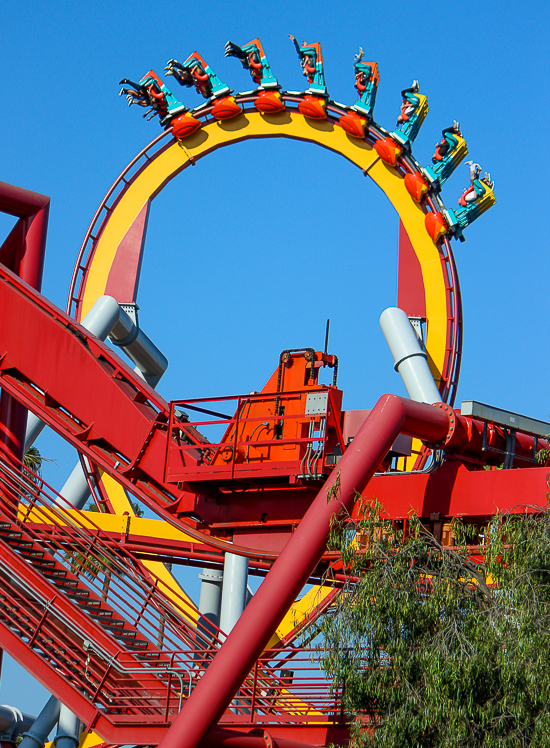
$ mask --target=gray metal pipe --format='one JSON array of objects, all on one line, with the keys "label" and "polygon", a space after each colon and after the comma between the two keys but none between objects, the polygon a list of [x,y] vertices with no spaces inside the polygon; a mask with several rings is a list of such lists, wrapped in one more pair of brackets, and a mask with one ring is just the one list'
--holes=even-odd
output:
[{"label": "gray metal pipe", "polygon": [[0,742],[3,737],[5,741],[9,737],[10,741],[15,741],[19,734],[29,729],[35,721],[36,717],[22,712],[17,708],[7,705],[0,705]]},{"label": "gray metal pipe", "polygon": [[[100,339],[105,340],[119,319],[121,310],[117,302],[113,297],[105,295],[98,298],[82,322],[83,327]],[[60,491],[60,495],[66,500],[68,504],[78,509],[83,509],[90,494],[87,481],[79,461],[75,466]],[[29,437],[29,425],[26,432]]]},{"label": "gray metal pipe", "polygon": [[[220,619],[220,628],[225,634],[229,634],[241,616],[248,601],[248,558],[226,552],[224,560],[223,580]],[[236,713],[239,709],[245,713],[250,713],[246,702],[236,698],[230,710]]]},{"label": "gray metal pipe", "polygon": [[220,628],[225,634],[229,634],[245,609],[247,599],[248,575],[248,558],[229,553],[225,553],[224,565],[220,619]]},{"label": "gray metal pipe", "polygon": [[[106,295],[98,298],[83,321],[83,326],[103,341],[108,335],[114,344],[121,348],[136,365],[134,370],[153,388],[157,385],[168,365],[168,360],[119,305],[114,298]],[[87,481],[79,461],[60,490],[60,494],[72,507],[83,509],[90,495]]]},{"label": "gray metal pipe", "polygon": [[52,695],[47,703],[29,729],[23,735],[19,748],[43,748],[45,741],[58,720],[61,706],[59,701]]},{"label": "gray metal pipe", "polygon": [[[126,354],[135,365],[134,371],[146,381],[153,389],[158,384],[168,365],[168,360],[149,338],[132,320],[129,316],[119,305],[113,297],[105,295],[98,298],[82,322],[82,326],[98,338],[103,341],[109,336],[114,345],[122,348]],[[33,414],[29,414],[26,431],[25,450],[32,445],[43,429],[45,425],[43,421]]]},{"label": "gray metal pipe", "polygon": [[75,466],[59,492],[61,496],[65,499],[66,503],[77,509],[83,509],[90,495],[87,479],[83,471],[80,460]]},{"label": "gray metal pipe", "polygon": [[37,416],[30,412],[28,414],[24,448],[26,452],[39,436],[46,424]]},{"label": "gray metal pipe", "polygon": [[[220,613],[222,594],[223,570],[204,568],[199,575],[201,585],[199,603],[199,614],[197,634],[197,650],[208,649],[212,641],[211,636],[215,636],[216,630],[220,624]],[[196,659],[198,660],[203,657],[197,652]]]},{"label": "gray metal pipe", "polygon": [[394,369],[399,372],[411,400],[431,404],[443,401],[427,362],[427,353],[422,347],[406,313],[402,310],[396,307],[385,309],[380,318],[380,325],[394,359]]},{"label": "gray metal pipe", "polygon": [[157,385],[168,366],[168,360],[144,332],[136,325],[125,311],[119,308],[119,317],[109,336],[114,345],[122,348],[135,365],[135,370],[153,389]]},{"label": "gray metal pipe", "polygon": [[[115,299],[109,296],[101,296],[94,304],[82,322],[82,326],[101,340],[104,341],[119,318],[119,306]],[[25,443],[25,451],[31,446],[44,428],[45,423],[34,414],[29,413],[27,423]]]},{"label": "gray metal pipe", "polygon": [[199,602],[199,609],[200,617],[199,622],[206,626],[207,621],[219,627],[220,621],[220,612],[222,595],[223,573],[221,570],[204,568],[199,575],[201,582],[201,586]]},{"label": "gray metal pipe", "polygon": [[110,296],[105,295],[98,298],[89,311],[81,323],[88,331],[100,339],[104,341],[118,321],[120,314],[120,308],[116,300]]},{"label": "gray metal pipe", "polygon": [[80,731],[80,722],[77,716],[68,709],[65,705],[61,704],[58,726],[58,731],[56,736],[53,741],[55,748],[78,748]]}]

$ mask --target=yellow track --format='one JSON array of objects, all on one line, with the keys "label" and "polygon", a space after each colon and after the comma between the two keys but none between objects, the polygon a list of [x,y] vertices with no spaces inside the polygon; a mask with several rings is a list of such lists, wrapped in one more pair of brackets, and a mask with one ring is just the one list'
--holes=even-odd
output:
[{"label": "yellow track", "polygon": [[445,356],[448,313],[443,273],[438,249],[428,236],[424,224],[424,213],[407,192],[403,179],[396,170],[381,161],[372,147],[365,141],[349,137],[342,128],[328,121],[313,121],[294,111],[286,111],[276,115],[264,115],[248,112],[228,121],[210,123],[180,143],[175,141],[155,156],[130,183],[114,206],[97,242],[89,265],[82,299],[81,318],[85,316],[93,304],[105,291],[108,277],[117,249],[134,220],[146,203],[154,198],[170,180],[192,163],[218,148],[250,138],[285,137],[315,143],[343,156],[364,171],[385,193],[401,218],[420,263],[425,288],[428,323],[426,345],[434,375],[439,383]]}]

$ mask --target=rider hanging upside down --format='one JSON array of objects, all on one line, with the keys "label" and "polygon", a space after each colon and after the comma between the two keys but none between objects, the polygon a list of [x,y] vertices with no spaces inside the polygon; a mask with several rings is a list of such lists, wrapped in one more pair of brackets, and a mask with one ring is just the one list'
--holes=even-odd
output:
[{"label": "rider hanging upside down", "polygon": [[260,85],[262,78],[262,63],[258,60],[258,56],[255,51],[248,53],[248,63],[251,74],[254,82]]},{"label": "rider hanging upside down", "polygon": [[147,89],[148,94],[150,99],[150,104],[153,108],[159,115],[162,118],[168,114],[168,109],[165,100],[164,94],[160,91],[156,91],[154,85],[150,85]]},{"label": "rider hanging upside down", "polygon": [[193,77],[193,81],[197,92],[205,98],[209,98],[211,96],[212,90],[209,77],[207,73],[203,71],[199,65],[195,65],[191,71]]},{"label": "rider hanging upside down", "polygon": [[398,125],[409,121],[410,117],[415,111],[420,102],[419,96],[416,96],[419,90],[419,81],[414,80],[411,87],[406,89],[402,90],[401,94],[403,98],[403,102],[401,106],[401,111],[397,121]]},{"label": "rider hanging upside down", "polygon": [[471,184],[463,193],[459,199],[459,205],[466,207],[480,198],[486,193],[486,186],[492,189],[494,183],[490,180],[490,174],[486,173],[484,177],[480,179],[481,170],[481,166],[473,161],[467,162],[470,168],[470,176]]},{"label": "rider hanging upside down", "polygon": [[458,140],[456,136],[461,136],[460,125],[458,122],[454,121],[453,126],[446,128],[442,131],[443,139],[436,145],[436,149],[431,161],[435,164],[438,162],[442,161],[452,148],[456,147]]}]

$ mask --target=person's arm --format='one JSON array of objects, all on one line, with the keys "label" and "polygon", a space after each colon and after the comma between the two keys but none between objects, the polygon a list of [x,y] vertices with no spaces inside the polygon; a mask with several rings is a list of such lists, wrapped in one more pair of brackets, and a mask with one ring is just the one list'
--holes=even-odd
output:
[{"label": "person's arm", "polygon": [[290,34],[288,35],[292,42],[293,42],[297,52],[300,57],[300,59],[303,55],[299,45],[296,39],[293,35]]}]

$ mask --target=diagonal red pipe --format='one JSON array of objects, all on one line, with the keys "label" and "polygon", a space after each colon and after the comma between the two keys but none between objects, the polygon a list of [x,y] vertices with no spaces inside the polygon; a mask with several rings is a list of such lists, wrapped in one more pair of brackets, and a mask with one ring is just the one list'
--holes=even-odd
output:
[{"label": "diagonal red pipe", "polygon": [[207,736],[229,705],[278,625],[317,565],[326,547],[332,518],[352,509],[358,492],[362,492],[400,432],[411,435],[432,443],[443,441],[449,435],[450,419],[445,410],[386,394],[381,397],[341,459],[338,467],[324,485],[279,557],[163,739],[158,748],[196,748]]}]

